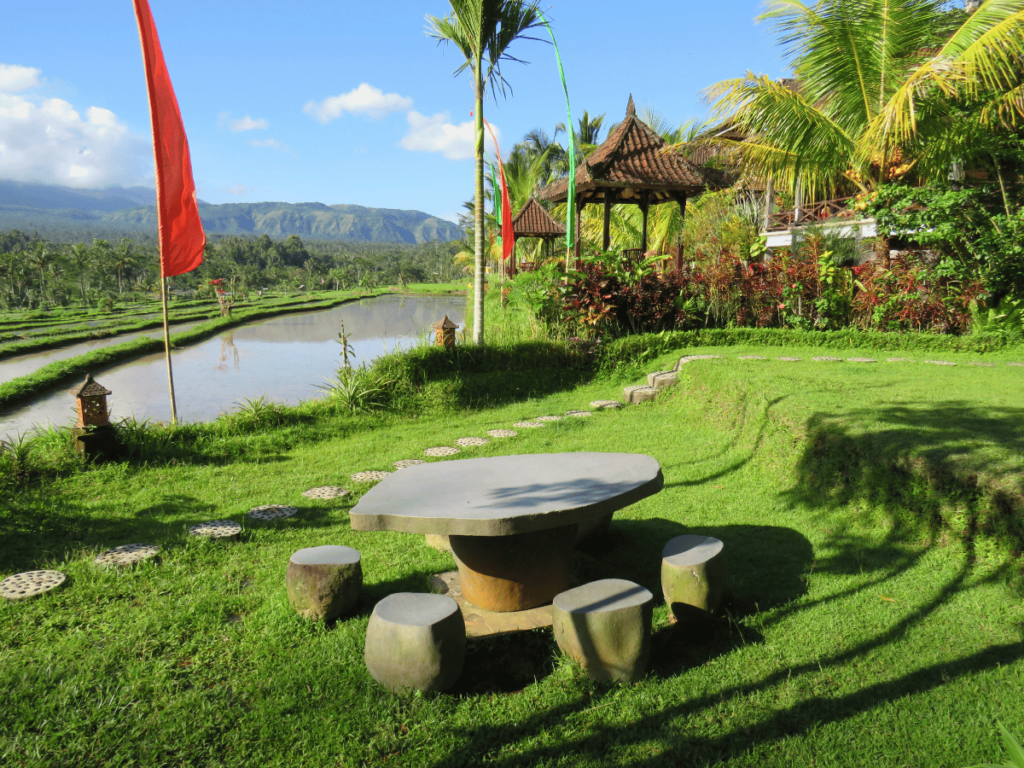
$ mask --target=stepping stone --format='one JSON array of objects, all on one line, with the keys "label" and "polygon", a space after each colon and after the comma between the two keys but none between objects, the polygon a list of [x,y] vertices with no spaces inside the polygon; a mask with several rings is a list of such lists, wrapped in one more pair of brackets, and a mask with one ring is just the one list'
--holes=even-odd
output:
[{"label": "stepping stone", "polygon": [[419,593],[394,593],[376,603],[367,627],[364,658],[367,669],[373,678],[384,687],[394,692],[411,689],[423,691],[443,691],[454,685],[462,671],[465,656],[466,638],[465,622],[456,600],[446,595]]},{"label": "stepping stone", "polygon": [[623,402],[616,400],[595,400],[590,403],[590,407],[600,410],[613,410],[623,407]]},{"label": "stepping stone", "polygon": [[381,471],[363,471],[352,474],[350,477],[354,482],[378,482],[390,476],[391,472]]},{"label": "stepping stone", "polygon": [[665,600],[672,614],[679,620],[685,619],[687,612],[693,615],[692,609],[710,613],[717,608],[724,590],[727,573],[723,553],[725,544],[716,538],[702,535],[682,535],[672,539],[664,546],[662,554],[661,579]]},{"label": "stepping stone", "polygon": [[489,441],[483,438],[475,437],[465,437],[456,439],[455,443],[462,447],[474,447],[486,445]]},{"label": "stepping stone", "polygon": [[298,508],[290,506],[270,504],[272,505],[263,505],[252,508],[247,514],[250,519],[264,521],[271,521],[283,519],[294,516],[297,512]]},{"label": "stepping stone", "polygon": [[624,399],[627,403],[634,404],[645,402],[652,401],[656,398],[657,392],[655,388],[645,385],[635,385],[624,388]]},{"label": "stepping stone", "polygon": [[18,600],[25,599],[40,595],[53,590],[65,583],[67,576],[62,572],[50,570],[35,570],[12,575],[0,582],[0,597],[9,600]]},{"label": "stepping stone", "polygon": [[442,457],[455,455],[461,452],[459,448],[444,446],[440,447],[436,447],[425,449],[424,454],[431,457]]},{"label": "stepping stone", "polygon": [[553,422],[558,421],[563,419],[563,416],[557,415],[548,415],[534,418],[533,421],[540,422]]},{"label": "stepping stone", "polygon": [[896,357],[890,357],[892,358],[887,358],[887,362],[913,362],[913,360],[911,359]]},{"label": "stepping stone", "polygon": [[568,416],[580,418],[583,417],[588,417],[592,415],[592,411],[580,410],[572,410],[566,412],[567,417]]},{"label": "stepping stone", "polygon": [[976,362],[972,361],[965,364],[969,366],[982,367],[995,367],[993,363],[981,362]]},{"label": "stepping stone", "polygon": [[237,537],[241,532],[241,527],[239,523],[229,520],[216,520],[206,522],[192,526],[188,530],[188,535],[208,539],[216,539]]},{"label": "stepping stone", "polygon": [[925,360],[924,363],[937,365],[950,366],[956,366],[955,362],[946,361],[930,360]]},{"label": "stepping stone", "polygon": [[675,379],[677,375],[675,370],[669,370],[663,371],[652,372],[647,374],[647,385],[654,387],[657,377],[668,375]]},{"label": "stepping stone", "polygon": [[1007,366],[1012,367],[1024,367],[1024,362],[1009,362],[1008,361]]},{"label": "stepping stone", "polygon": [[538,421],[520,421],[522,422],[517,422],[512,425],[517,428],[523,429],[538,428],[546,426],[543,422]]},{"label": "stepping stone", "polygon": [[397,469],[401,469],[409,467],[427,463],[423,460],[415,459],[407,459],[403,460],[394,461],[393,466]]},{"label": "stepping stone", "polygon": [[108,567],[123,567],[132,566],[149,559],[155,558],[160,550],[160,546],[138,543],[133,544],[119,545],[96,556],[94,564]]},{"label": "stepping stone", "polygon": [[847,359],[847,362],[862,363],[873,363],[878,360],[870,358],[852,357]]},{"label": "stepping stone", "polygon": [[335,486],[324,486],[307,490],[302,493],[303,497],[318,499],[331,499],[343,497],[349,493],[348,489]]},{"label": "stepping stone", "polygon": [[678,374],[675,372],[659,372],[648,376],[648,386],[652,386],[657,390],[673,386],[678,382]]},{"label": "stepping stone", "polygon": [[777,357],[776,360],[788,362],[794,362],[799,361],[802,359],[797,357],[792,357],[784,356],[782,357]]},{"label": "stepping stone", "polygon": [[819,356],[811,358],[813,361],[822,362],[840,362],[844,359],[836,357]]},{"label": "stepping stone", "polygon": [[358,600],[362,584],[361,556],[358,550],[346,546],[326,545],[297,550],[290,558],[286,575],[286,588],[291,605],[303,618],[328,622],[348,613],[354,608]]},{"label": "stepping stone", "polygon": [[496,438],[505,438],[517,436],[518,433],[513,430],[503,429],[496,429],[492,430],[488,430],[487,433],[490,436]]},{"label": "stepping stone", "polygon": [[702,355],[690,355],[681,357],[677,365],[677,371],[679,366],[695,361],[714,359],[721,359],[721,355],[700,354]]},{"label": "stepping stone", "polygon": [[555,638],[560,648],[585,670],[588,676],[597,681],[635,682],[644,675],[649,654],[654,595],[645,588],[630,581],[611,578],[588,583],[561,593],[554,598],[552,606],[552,625]]},{"label": "stepping stone", "polygon": [[744,355],[737,358],[743,360],[766,360],[767,358],[757,355]]}]

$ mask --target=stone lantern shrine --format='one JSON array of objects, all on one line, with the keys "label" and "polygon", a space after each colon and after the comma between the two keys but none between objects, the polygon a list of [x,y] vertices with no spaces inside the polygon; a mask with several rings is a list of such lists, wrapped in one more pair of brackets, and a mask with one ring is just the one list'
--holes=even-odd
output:
[{"label": "stone lantern shrine", "polygon": [[71,432],[76,450],[86,458],[100,459],[113,457],[117,448],[115,431],[109,420],[109,414],[106,397],[112,393],[94,380],[88,373],[83,383],[69,392],[76,397],[78,420]]},{"label": "stone lantern shrine", "polygon": [[455,348],[455,332],[458,326],[445,315],[442,320],[434,324],[432,327],[435,331],[436,339],[436,345],[451,348]]}]

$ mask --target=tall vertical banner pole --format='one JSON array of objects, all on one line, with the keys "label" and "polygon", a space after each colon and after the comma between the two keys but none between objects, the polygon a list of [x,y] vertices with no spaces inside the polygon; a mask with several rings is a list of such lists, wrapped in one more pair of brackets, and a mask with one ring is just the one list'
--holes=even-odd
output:
[{"label": "tall vertical banner pole", "polygon": [[160,256],[162,306],[172,424],[177,422],[170,352],[166,278],[191,271],[201,264],[206,240],[198,210],[189,150],[180,112],[163,55],[154,21],[147,0],[133,0],[139,30],[150,108],[154,151]]},{"label": "tall vertical banner pole", "polygon": [[568,197],[566,204],[566,272],[568,276],[571,255],[574,251],[575,237],[574,229],[575,207],[575,185],[576,167],[575,144],[575,132],[572,118],[568,92],[562,63],[553,31],[542,13],[538,12],[539,17],[547,28],[551,37],[556,56],[557,65],[565,96],[568,121],[569,159],[569,172],[567,189]]}]

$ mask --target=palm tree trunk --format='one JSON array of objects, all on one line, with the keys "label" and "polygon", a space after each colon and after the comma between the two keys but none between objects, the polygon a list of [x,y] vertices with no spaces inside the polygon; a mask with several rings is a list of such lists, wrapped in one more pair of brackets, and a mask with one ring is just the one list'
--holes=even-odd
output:
[{"label": "palm tree trunk", "polygon": [[474,237],[475,270],[474,289],[473,343],[478,346],[484,345],[484,291],[486,263],[484,249],[484,168],[483,93],[480,75],[481,62],[479,57],[476,62],[474,87],[475,93],[475,184]]}]

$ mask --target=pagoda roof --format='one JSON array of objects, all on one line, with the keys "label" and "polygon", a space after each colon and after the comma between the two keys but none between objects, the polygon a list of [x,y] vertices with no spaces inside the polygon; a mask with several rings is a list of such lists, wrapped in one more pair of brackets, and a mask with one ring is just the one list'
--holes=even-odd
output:
[{"label": "pagoda roof", "polygon": [[77,397],[90,397],[110,395],[110,391],[106,389],[92,378],[91,374],[87,373],[84,382],[77,387],[68,392]]},{"label": "pagoda roof", "polygon": [[552,238],[566,235],[566,229],[564,225],[554,220],[536,198],[531,197],[513,219],[513,232],[516,237],[525,237]]},{"label": "pagoda roof", "polygon": [[[625,118],[596,150],[578,166],[575,175],[576,194],[589,203],[604,198],[606,194],[619,202],[630,201],[639,203],[645,192],[649,194],[649,203],[653,204],[677,200],[680,193],[696,193],[708,187],[708,181],[703,170],[678,153],[662,152],[667,143],[657,133],[637,117],[633,100],[630,95]],[[568,179],[564,179],[541,190],[540,197],[548,202],[565,202],[568,196]]]}]

